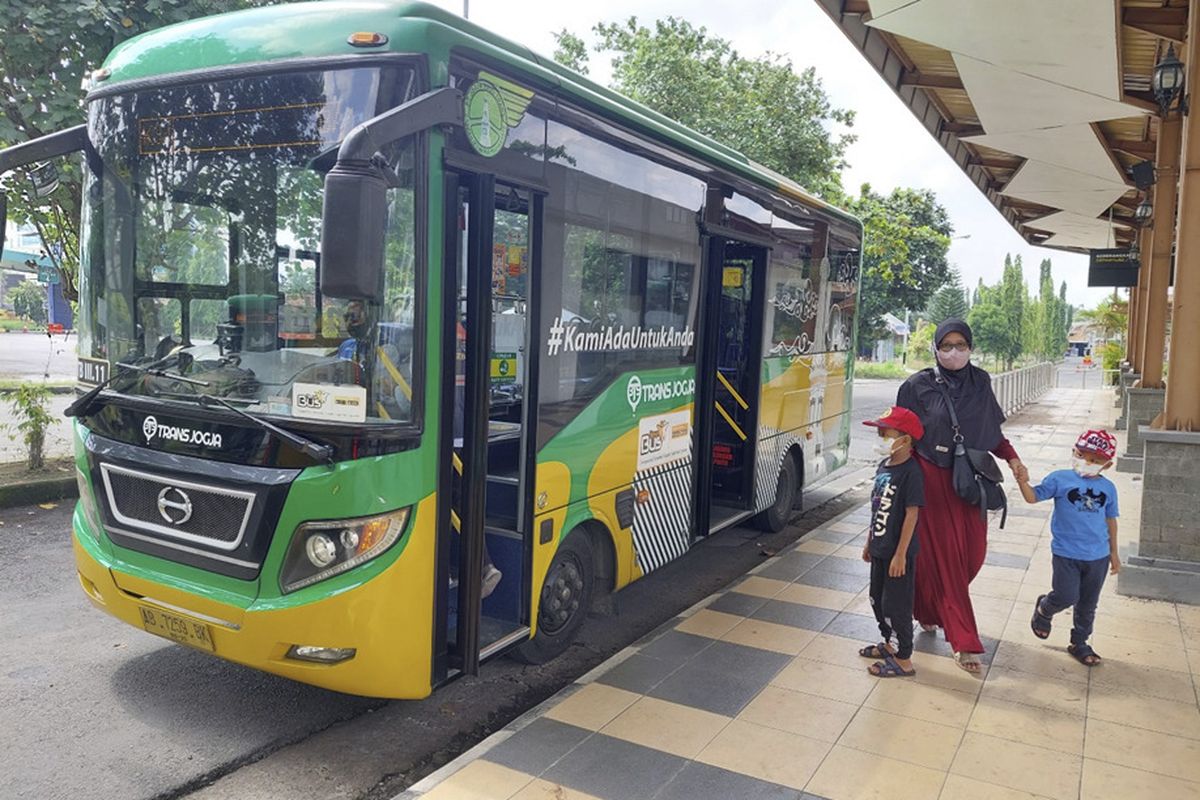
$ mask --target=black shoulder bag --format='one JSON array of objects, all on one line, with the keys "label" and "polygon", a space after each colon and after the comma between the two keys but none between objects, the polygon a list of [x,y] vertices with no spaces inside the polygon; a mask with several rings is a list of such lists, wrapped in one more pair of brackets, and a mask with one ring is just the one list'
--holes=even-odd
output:
[{"label": "black shoulder bag", "polygon": [[956,494],[969,504],[979,506],[981,518],[986,520],[988,510],[1000,510],[1002,514],[999,527],[1003,530],[1007,517],[1007,497],[1001,486],[1003,476],[993,456],[986,451],[966,447],[964,438],[961,433],[956,411],[945,382],[939,374],[936,381],[946,401],[954,434],[954,447],[952,473],[952,481]]}]

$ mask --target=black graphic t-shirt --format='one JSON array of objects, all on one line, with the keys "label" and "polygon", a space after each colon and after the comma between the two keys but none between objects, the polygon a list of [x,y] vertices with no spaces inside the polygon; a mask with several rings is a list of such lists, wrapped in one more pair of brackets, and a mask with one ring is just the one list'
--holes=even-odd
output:
[{"label": "black graphic t-shirt", "polygon": [[[896,553],[907,508],[925,506],[923,475],[916,459],[911,457],[906,461],[896,466],[888,466],[886,461],[880,464],[875,477],[871,503],[872,516],[868,532],[868,544],[870,556],[877,558],[890,558]],[[910,557],[917,552],[919,544],[915,530],[907,552]]]}]

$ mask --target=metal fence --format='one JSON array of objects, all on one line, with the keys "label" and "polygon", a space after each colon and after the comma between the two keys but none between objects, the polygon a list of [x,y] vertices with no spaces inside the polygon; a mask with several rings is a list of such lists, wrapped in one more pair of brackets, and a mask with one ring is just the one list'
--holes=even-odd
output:
[{"label": "metal fence", "polygon": [[1010,415],[1036,399],[1052,388],[1056,387],[1059,368],[1057,363],[1045,362],[1033,366],[999,374],[992,375],[993,390],[1002,409],[1006,415]]}]

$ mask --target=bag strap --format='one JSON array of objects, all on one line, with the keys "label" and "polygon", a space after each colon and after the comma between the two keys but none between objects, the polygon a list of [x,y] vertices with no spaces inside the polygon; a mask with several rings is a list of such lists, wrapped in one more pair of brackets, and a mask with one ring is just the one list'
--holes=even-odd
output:
[{"label": "bag strap", "polygon": [[965,441],[960,430],[960,426],[955,407],[950,395],[944,378],[939,368],[936,364],[933,368],[935,375],[935,382],[943,394],[949,412],[952,428],[954,432],[954,440],[955,444],[961,444]]}]

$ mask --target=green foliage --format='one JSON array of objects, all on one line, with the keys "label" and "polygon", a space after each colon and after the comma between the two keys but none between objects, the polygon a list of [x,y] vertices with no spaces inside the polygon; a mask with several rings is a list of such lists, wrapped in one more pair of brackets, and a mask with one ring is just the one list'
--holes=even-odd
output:
[{"label": "green foliage", "polygon": [[45,433],[54,420],[47,408],[49,397],[49,391],[46,387],[24,382],[12,395],[9,401],[17,421],[14,426],[21,435],[28,449],[28,466],[30,470],[40,470],[44,465],[44,449]]},{"label": "green foliage", "polygon": [[988,287],[981,284],[978,290],[979,299],[969,312],[968,321],[974,331],[975,348],[994,357],[1009,369],[1026,349],[1026,341],[1024,337],[1026,294],[1021,261],[1019,255],[1014,261],[1010,255],[1006,255],[1002,278],[998,286]]},{"label": "green foliage", "polygon": [[1107,297],[1094,308],[1080,311],[1077,316],[1079,320],[1086,321],[1099,328],[1105,339],[1112,339],[1119,333],[1127,329],[1128,302]]},{"label": "green foliage", "polygon": [[31,280],[22,282],[9,291],[8,298],[12,304],[14,312],[19,316],[38,324],[43,324],[47,322],[47,314],[46,303],[47,297],[45,287],[41,284]]},{"label": "green foliage", "polygon": [[914,361],[925,362],[932,362],[933,337],[936,329],[936,324],[923,320],[918,320],[916,328],[910,336],[908,342],[908,361],[911,365]]},{"label": "green foliage", "polygon": [[1102,366],[1109,382],[1114,384],[1120,380],[1119,371],[1120,364],[1123,359],[1125,354],[1122,345],[1116,342],[1108,342],[1100,349],[1100,353],[1102,360]]},{"label": "green foliage", "polygon": [[911,372],[898,361],[882,362],[858,361],[854,369],[854,377],[868,379],[906,379]]},{"label": "green foliage", "polygon": [[869,185],[863,185],[859,197],[848,203],[849,209],[864,221],[864,238],[862,288],[859,297],[858,339],[860,343],[870,343],[880,336],[882,315],[924,308],[929,297],[940,289],[950,278],[950,267],[946,257],[952,229],[947,211],[930,190],[896,189],[886,197],[873,192]]},{"label": "green foliage", "polygon": [[958,269],[951,267],[948,282],[934,293],[925,312],[926,318],[936,324],[949,318],[966,319],[969,308],[966,293],[962,285]]},{"label": "green foliage", "polygon": [[[99,65],[110,50],[121,41],[161,26],[213,13],[268,4],[268,0],[50,0],[36,3],[0,0],[0,70],[3,74],[0,90],[4,113],[0,115],[0,145],[7,146],[84,122],[82,78]],[[77,300],[76,278],[79,259],[79,214],[82,191],[79,159],[59,159],[60,186],[47,198],[36,199],[24,174],[11,175],[5,185],[9,192],[9,216],[17,222],[34,224],[45,246],[42,255],[50,259],[60,273],[65,298]]]},{"label": "green foliage", "polygon": [[558,45],[553,55],[555,61],[583,75],[587,75],[589,71],[588,64],[588,54],[586,44],[581,38],[564,29],[553,34]]},{"label": "green foliage", "polygon": [[[855,137],[830,131],[852,126],[854,112],[834,107],[812,68],[797,73],[789,60],[771,52],[752,59],[739,54],[729,42],[679,18],[668,17],[647,28],[632,18],[623,23],[599,23],[593,29],[598,39],[595,51],[610,55],[613,75],[612,88],[666,116],[707,135],[823,195],[840,197],[840,175],[846,149]],[[586,53],[580,38],[563,30],[556,35],[559,46],[554,57],[573,69],[586,65]]]}]

